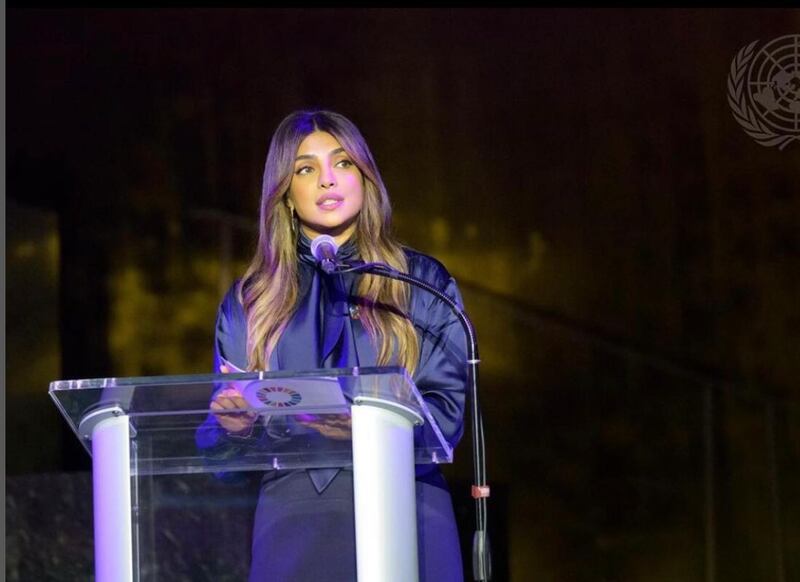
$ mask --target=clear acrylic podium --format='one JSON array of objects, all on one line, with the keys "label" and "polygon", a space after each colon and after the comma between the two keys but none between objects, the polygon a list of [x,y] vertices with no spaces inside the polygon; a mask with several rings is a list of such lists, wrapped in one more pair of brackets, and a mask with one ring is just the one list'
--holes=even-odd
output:
[{"label": "clear acrylic podium", "polygon": [[[49,394],[93,459],[95,574],[96,582],[150,582],[155,580],[246,579],[249,545],[215,557],[202,545],[210,537],[217,547],[232,537],[226,529],[242,489],[235,484],[240,477],[272,469],[351,468],[353,473],[358,578],[363,581],[412,581],[418,578],[414,463],[452,463],[452,451],[404,367],[375,367],[302,371],[68,380],[52,382]],[[228,434],[209,411],[214,392],[230,386],[238,387],[248,405],[234,412],[257,414],[253,432],[245,437]],[[181,547],[180,536],[193,537],[187,544],[195,553],[187,558],[174,558],[174,548]],[[161,549],[172,560],[169,567],[155,566]],[[213,572],[212,562],[222,564],[227,557],[232,563],[223,567],[227,575]],[[166,525],[164,515],[172,515],[172,525]],[[245,517],[253,508],[243,504]],[[213,534],[199,533],[206,525]]]}]

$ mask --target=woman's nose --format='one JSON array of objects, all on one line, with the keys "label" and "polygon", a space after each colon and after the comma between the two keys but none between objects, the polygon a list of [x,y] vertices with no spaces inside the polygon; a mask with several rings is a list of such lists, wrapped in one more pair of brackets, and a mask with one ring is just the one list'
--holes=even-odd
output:
[{"label": "woman's nose", "polygon": [[335,178],[334,173],[332,168],[326,167],[321,170],[319,176],[319,187],[325,189],[335,186]]}]

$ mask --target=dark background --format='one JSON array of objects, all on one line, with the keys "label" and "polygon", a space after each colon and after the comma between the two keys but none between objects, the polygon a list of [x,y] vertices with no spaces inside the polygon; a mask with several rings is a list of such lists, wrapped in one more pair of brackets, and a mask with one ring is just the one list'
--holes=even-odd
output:
[{"label": "dark background", "polygon": [[[242,272],[254,249],[260,179],[269,138],[280,120],[293,109],[324,106],[349,116],[367,137],[392,197],[400,239],[440,259],[458,279],[479,334],[489,479],[496,494],[489,503],[498,580],[777,580],[800,580],[800,275],[800,141],[781,149],[759,145],[736,123],[727,100],[730,63],[745,45],[800,32],[800,10],[511,9],[490,10],[259,10],[255,9],[9,10],[7,25],[7,474],[30,490],[51,476],[88,471],[89,460],[47,396],[48,382],[58,379],[208,372],[216,306],[230,280]],[[465,540],[471,535],[469,440],[465,439],[448,471]],[[8,524],[11,575],[25,568],[21,524]]]}]

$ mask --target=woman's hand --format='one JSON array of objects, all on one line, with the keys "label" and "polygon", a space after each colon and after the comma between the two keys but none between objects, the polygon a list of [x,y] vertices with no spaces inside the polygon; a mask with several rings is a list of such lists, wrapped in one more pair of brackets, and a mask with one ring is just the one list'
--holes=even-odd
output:
[{"label": "woman's hand", "polygon": [[316,415],[305,414],[295,416],[295,420],[301,424],[307,426],[316,430],[325,437],[337,440],[351,440],[351,416],[348,414],[338,414]]},{"label": "woman's hand", "polygon": [[[247,403],[237,388],[231,384],[216,393],[210,405],[211,410],[216,416],[221,426],[227,430],[229,434],[237,436],[247,436],[251,433],[257,414],[248,411],[224,412],[226,411],[247,408]],[[220,373],[231,373],[226,365],[220,365]]]}]

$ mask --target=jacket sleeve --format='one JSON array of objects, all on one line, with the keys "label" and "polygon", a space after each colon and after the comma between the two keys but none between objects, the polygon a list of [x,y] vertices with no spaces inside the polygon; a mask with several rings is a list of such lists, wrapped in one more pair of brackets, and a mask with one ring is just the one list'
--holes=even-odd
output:
[{"label": "jacket sleeve", "polygon": [[[228,362],[241,369],[247,368],[246,344],[246,323],[243,310],[236,297],[234,284],[222,300],[217,315],[214,338],[213,361],[214,373],[219,373],[221,364]],[[210,413],[196,432],[196,445],[203,453],[208,463],[224,465],[227,460],[242,455],[247,448],[254,445],[258,438],[263,435],[263,427],[258,422],[254,427],[254,432],[247,438],[237,437],[229,434],[219,423],[216,415]],[[232,480],[236,475],[217,472],[217,476],[225,480]],[[226,386],[220,385],[214,393]]]},{"label": "jacket sleeve", "polygon": [[215,328],[213,364],[215,373],[219,373],[221,364],[226,361],[243,370],[247,368],[246,337],[246,321],[243,308],[236,297],[236,284],[227,293],[219,306]]},{"label": "jacket sleeve", "polygon": [[[467,383],[466,336],[459,320],[447,304],[424,290],[415,288],[412,297],[412,316],[420,336],[420,355],[419,364],[413,378],[431,413],[447,441],[454,447],[462,436]],[[456,281],[437,262],[434,269],[416,275],[439,289],[463,309],[463,302]]]}]

